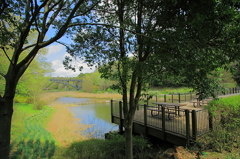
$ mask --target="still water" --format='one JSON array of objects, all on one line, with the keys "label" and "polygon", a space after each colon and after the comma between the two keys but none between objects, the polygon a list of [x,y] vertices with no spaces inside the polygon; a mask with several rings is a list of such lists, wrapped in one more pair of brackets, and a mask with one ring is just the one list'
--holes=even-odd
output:
[{"label": "still water", "polygon": [[[118,130],[118,125],[111,123],[111,109],[110,104],[109,102],[103,103],[94,103],[93,99],[87,98],[80,98],[66,97],[62,97],[57,100],[62,103],[67,103],[71,104],[72,103],[81,105],[82,106],[73,107],[69,107],[70,111],[74,114],[76,118],[80,118],[81,119],[81,123],[87,125],[92,125],[92,127],[88,129],[83,132],[85,134],[92,134],[91,136],[93,137],[104,138],[104,133],[106,133],[110,131],[113,131]],[[86,103],[91,103],[92,101],[92,104],[88,104]],[[82,104],[85,103],[84,105]]]}]

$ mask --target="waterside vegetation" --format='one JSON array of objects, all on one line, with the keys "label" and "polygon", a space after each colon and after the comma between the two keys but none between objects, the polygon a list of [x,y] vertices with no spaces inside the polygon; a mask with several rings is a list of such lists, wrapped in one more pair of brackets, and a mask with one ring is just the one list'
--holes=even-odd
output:
[{"label": "waterside vegetation", "polygon": [[[57,103],[52,100],[62,96],[81,97],[99,97],[96,100],[104,101],[112,97],[118,97],[118,94],[95,94],[79,92],[48,92],[42,95],[42,100],[50,102],[50,106],[44,106],[42,110],[34,110],[32,104],[28,104],[16,103],[14,107],[14,112],[12,129],[11,154],[11,158],[37,157],[46,158],[73,158],[71,159],[78,158],[86,159],[90,157],[93,158],[100,158],[104,159],[109,158],[115,158],[117,159],[124,158],[124,137],[114,134],[110,134],[110,139],[106,140],[86,137],[80,132],[90,127],[87,125],[79,124],[79,120],[75,119],[72,114],[68,110],[68,105],[60,103]],[[222,116],[221,125],[224,127],[220,127],[204,136],[199,142],[192,146],[184,148],[186,152],[191,152],[192,156],[197,156],[196,152],[200,152],[204,159],[209,159],[212,154],[221,159],[227,158],[232,159],[240,157],[238,150],[240,141],[238,135],[240,131],[239,128],[239,96],[233,96],[211,102],[207,107],[213,115],[213,119]],[[155,159],[163,155],[167,148],[162,147],[161,142],[155,145],[155,146],[142,137],[133,137],[134,152],[134,158],[143,158]]]}]

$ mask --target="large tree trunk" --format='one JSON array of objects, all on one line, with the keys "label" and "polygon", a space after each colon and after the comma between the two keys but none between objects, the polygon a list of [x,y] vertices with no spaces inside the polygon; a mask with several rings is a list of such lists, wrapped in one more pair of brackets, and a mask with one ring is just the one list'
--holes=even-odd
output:
[{"label": "large tree trunk", "polygon": [[[6,81],[4,93],[3,97],[0,97],[0,159],[8,159],[9,157],[10,147],[11,127],[11,123],[13,111],[13,101],[15,94],[17,83],[19,79],[19,76],[16,75],[16,73],[11,73],[14,72],[11,68],[12,66],[9,67],[8,73],[5,77],[5,81]],[[23,73],[23,71],[20,72]]]},{"label": "large tree trunk", "polygon": [[9,158],[10,146],[10,139],[11,123],[13,111],[13,97],[5,98],[7,97],[0,97],[0,158],[3,159],[7,159]]}]

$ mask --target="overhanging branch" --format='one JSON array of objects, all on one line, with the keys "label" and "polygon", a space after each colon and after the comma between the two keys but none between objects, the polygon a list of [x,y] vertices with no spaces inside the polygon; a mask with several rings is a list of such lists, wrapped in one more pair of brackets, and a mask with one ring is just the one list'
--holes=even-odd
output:
[{"label": "overhanging branch", "polygon": [[6,51],[4,47],[1,47],[1,48],[3,51],[5,55],[11,64],[13,65],[13,64],[9,56],[8,56]]}]

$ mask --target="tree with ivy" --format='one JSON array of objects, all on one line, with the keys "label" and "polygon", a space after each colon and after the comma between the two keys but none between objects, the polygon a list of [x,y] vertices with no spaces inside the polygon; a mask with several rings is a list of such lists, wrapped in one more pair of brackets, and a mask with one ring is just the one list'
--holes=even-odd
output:
[{"label": "tree with ivy", "polygon": [[[142,92],[149,81],[156,76],[167,75],[184,75],[189,86],[198,91],[201,98],[211,95],[214,96],[214,90],[219,85],[213,80],[207,77],[213,70],[226,64],[238,57],[239,45],[239,8],[238,3],[234,2],[216,1],[212,0],[208,1],[166,1],[158,0],[154,1],[130,0],[116,0],[111,2],[106,0],[101,3],[89,19],[93,23],[101,21],[106,25],[100,25],[79,27],[79,32],[74,38],[75,44],[68,47],[68,51],[73,58],[81,57],[91,66],[95,64],[99,65],[99,70],[102,74],[102,77],[107,79],[112,78],[118,80],[118,84],[112,86],[122,94],[124,118],[126,158],[133,159],[132,144],[132,125],[136,109]],[[67,69],[74,69],[71,63],[71,57],[66,57],[64,64]]]}]

